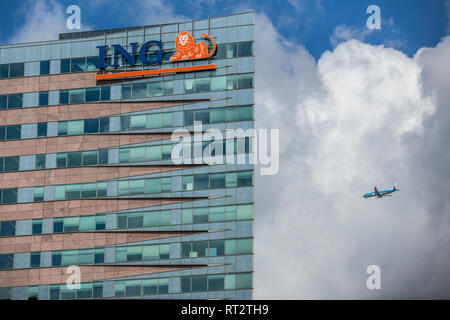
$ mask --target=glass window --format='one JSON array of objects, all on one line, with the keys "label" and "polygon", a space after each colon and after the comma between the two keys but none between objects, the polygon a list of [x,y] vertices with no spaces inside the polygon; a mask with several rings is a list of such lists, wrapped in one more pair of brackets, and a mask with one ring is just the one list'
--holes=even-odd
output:
[{"label": "glass window", "polygon": [[237,174],[236,172],[232,172],[230,173],[226,173],[226,186],[227,188],[232,187],[236,187],[237,185]]},{"label": "glass window", "polygon": [[9,64],[4,64],[0,65],[0,78],[8,78],[9,76]]},{"label": "glass window", "polygon": [[[33,201],[35,202],[39,202],[44,200],[44,187],[34,187],[33,192],[34,192]],[[34,227],[34,221],[33,223],[33,229]]]},{"label": "glass window", "polygon": [[68,218],[64,218],[64,232],[78,232],[79,230],[79,225],[80,217],[70,217]]},{"label": "glass window", "polygon": [[103,117],[101,118],[100,119],[100,132],[109,132],[109,117]]},{"label": "glass window", "polygon": [[225,254],[225,241],[223,240],[210,240],[209,243],[208,256],[221,256]]},{"label": "glass window", "polygon": [[5,126],[0,126],[0,140],[5,140],[6,128]]},{"label": "glass window", "polygon": [[158,178],[154,178],[152,179],[146,179],[145,186],[145,193],[157,193],[161,192],[161,186],[160,179]]},{"label": "glass window", "polygon": [[41,255],[40,252],[32,252],[30,258],[30,267],[33,268],[39,268],[40,266]]},{"label": "glass window", "polygon": [[237,89],[237,85],[236,76],[234,75],[228,75],[227,78],[227,90],[232,90]]},{"label": "glass window", "polygon": [[183,187],[183,191],[189,191],[193,190],[193,176],[183,176],[182,181]]},{"label": "glass window", "polygon": [[132,96],[134,98],[141,98],[146,97],[147,91],[146,93],[147,87],[147,83],[145,82],[141,82],[137,83],[133,83],[132,86],[132,91],[133,89]]},{"label": "glass window", "polygon": [[129,183],[129,193],[132,194],[140,194],[144,193],[144,187],[145,181],[144,179],[141,179],[137,180],[130,180]]},{"label": "glass window", "polygon": [[126,296],[137,296],[141,295],[141,280],[130,280],[126,281]]},{"label": "glass window", "polygon": [[86,71],[86,58],[82,57],[84,58],[73,58],[71,61],[71,72],[81,72]]},{"label": "glass window", "polygon": [[160,81],[156,82],[148,82],[148,96],[159,96],[163,94],[163,83]]},{"label": "glass window", "polygon": [[209,210],[209,222],[217,222],[224,221],[225,219],[225,209],[222,205],[221,207],[211,207]]},{"label": "glass window", "polygon": [[65,191],[65,187],[64,185],[60,185],[55,187],[55,200],[65,200],[66,198]]},{"label": "glass window", "polygon": [[194,258],[197,257],[203,257],[207,255],[208,247],[208,242],[206,241],[198,241],[192,243],[192,251],[190,256]]},{"label": "glass window", "polygon": [[67,166],[70,167],[78,167],[82,165],[82,152],[69,152],[71,153],[67,153]]},{"label": "glass window", "polygon": [[206,291],[207,289],[207,281],[206,276],[192,276],[192,292]]},{"label": "glass window", "polygon": [[106,226],[106,216],[104,215],[98,215],[95,217],[96,222],[95,229],[98,230],[105,230]]},{"label": "glass window", "polygon": [[226,109],[224,108],[220,108],[218,109],[212,109],[211,111],[210,118],[210,122],[213,123],[226,122]]},{"label": "glass window", "polygon": [[238,172],[237,175],[237,185],[238,187],[247,186],[251,186],[252,184],[252,172],[250,171],[245,171],[241,172]]},{"label": "glass window", "polygon": [[127,214],[121,214],[117,215],[117,220],[118,228],[121,229],[127,228],[127,224],[128,220],[127,218]]},{"label": "glass window", "polygon": [[184,92],[187,93],[193,93],[194,91],[194,79],[185,79],[184,82]]},{"label": "glass window", "polygon": [[235,43],[229,43],[231,44],[227,44],[227,58],[233,58],[237,56],[237,44]]},{"label": "glass window", "polygon": [[199,78],[195,79],[195,91],[196,93],[203,92],[209,92],[210,90],[210,78]]},{"label": "glass window", "polygon": [[122,87],[122,99],[131,99],[131,84],[122,84],[121,89]]},{"label": "glass window", "polygon": [[252,88],[253,84],[253,78],[251,74],[242,74],[238,76],[238,88],[241,89]]},{"label": "glass window", "polygon": [[171,211],[169,210],[165,211],[161,211],[159,215],[160,221],[159,225],[163,226],[166,225],[170,225]]},{"label": "glass window", "polygon": [[127,248],[125,247],[116,247],[115,251],[116,261],[117,262],[126,262],[127,260]]},{"label": "glass window", "polygon": [[103,295],[103,283],[94,283],[93,286],[93,297],[95,298],[102,297]]},{"label": "glass window", "polygon": [[252,217],[252,205],[248,204],[250,205],[241,205],[237,206],[237,218],[238,220],[242,220],[251,219]]},{"label": "glass window", "polygon": [[60,292],[60,286],[58,285],[51,285],[50,288],[50,300],[59,300]]},{"label": "glass window", "polygon": [[37,136],[40,137],[46,137],[47,135],[47,122],[40,122],[42,123],[38,123],[37,128]]},{"label": "glass window", "polygon": [[148,212],[143,215],[144,220],[143,221],[143,225],[146,227],[158,226],[159,224],[159,216],[157,212]]},{"label": "glass window", "polygon": [[94,263],[104,263],[104,250],[103,248],[99,248],[94,250]]},{"label": "glass window", "polygon": [[191,277],[181,277],[181,292],[190,292],[191,290]]},{"label": "glass window", "polygon": [[198,174],[194,175],[194,189],[197,190],[208,189],[209,185],[209,175],[207,174]]},{"label": "glass window", "polygon": [[253,119],[252,112],[252,107],[250,106],[245,106],[241,107],[238,107],[237,110],[237,117],[239,121],[249,121]]},{"label": "glass window", "polygon": [[161,146],[150,146],[146,148],[146,160],[161,160],[162,157],[161,152]]},{"label": "glass window", "polygon": [[162,114],[158,113],[160,114],[152,114],[148,115],[148,128],[157,128],[161,127],[162,121]]},{"label": "glass window", "polygon": [[60,65],[60,73],[66,73],[70,72],[70,59],[62,59]]},{"label": "glass window", "polygon": [[82,283],[81,285],[80,283],[80,287],[76,292],[77,299],[87,298],[91,298],[92,296],[92,283]]},{"label": "glass window", "polygon": [[10,188],[8,189],[3,189],[2,198],[2,203],[6,203],[4,204],[11,203],[17,203],[17,188]]},{"label": "glass window", "polygon": [[92,102],[99,101],[100,99],[100,88],[98,87],[93,87],[89,88],[86,88],[86,102]]},{"label": "glass window", "polygon": [[106,197],[107,193],[107,182],[100,182],[102,183],[97,183],[97,197]]},{"label": "glass window", "polygon": [[224,188],[225,186],[225,174],[223,173],[220,173],[216,174],[211,174],[210,177],[210,188],[213,189],[220,188]]},{"label": "glass window", "polygon": [[13,263],[13,254],[0,254],[0,270],[11,269],[12,269]]},{"label": "glass window", "polygon": [[146,129],[147,117],[146,115],[135,115],[130,117],[130,128],[133,130],[142,129]]},{"label": "glass window", "polygon": [[172,113],[163,113],[162,116],[162,126],[165,127],[172,126]]},{"label": "glass window", "polygon": [[141,147],[137,148],[130,148],[129,151],[129,160],[130,162],[134,162],[145,161],[146,159],[146,148],[144,147]]},{"label": "glass window", "polygon": [[221,59],[226,58],[227,53],[226,44],[218,44],[216,48],[216,52],[215,56],[217,59]]},{"label": "glass window", "polygon": [[85,119],[84,122],[84,133],[98,133],[99,131],[99,119],[97,118],[94,118],[90,119]]},{"label": "glass window", "polygon": [[236,220],[236,206],[226,206],[225,211],[225,220],[227,221]]},{"label": "glass window", "polygon": [[236,289],[248,289],[252,288],[252,274],[250,273],[243,273],[241,274],[236,274]]},{"label": "glass window", "polygon": [[119,119],[121,119],[121,130],[129,130],[130,128],[130,116],[123,116]]},{"label": "glass window", "polygon": [[81,195],[81,185],[79,184],[73,184],[71,185],[66,185],[66,199],[70,200],[71,199],[80,199]]},{"label": "glass window", "polygon": [[226,90],[227,86],[226,87],[227,81],[227,77],[225,76],[218,76],[216,77],[212,77],[211,80],[211,91],[219,91]]},{"label": "glass window", "polygon": [[193,211],[193,223],[207,223],[208,221],[208,208],[194,208]]},{"label": "glass window", "polygon": [[44,61],[40,61],[40,75],[48,75],[50,72],[50,61],[48,60]]},{"label": "glass window", "polygon": [[128,216],[128,228],[139,228],[143,226],[143,217],[142,213],[130,213]]},{"label": "glass window", "polygon": [[22,108],[22,106],[23,94],[21,93],[19,94],[14,94],[8,95],[8,108]]},{"label": "glass window", "polygon": [[77,264],[78,260],[78,254],[77,250],[68,250],[62,252],[62,260],[61,264],[64,265],[72,265]]},{"label": "glass window", "polygon": [[252,54],[252,49],[253,43],[251,42],[242,42],[238,44],[238,56],[241,57],[251,56]]},{"label": "glass window", "polygon": [[99,59],[98,61],[98,57],[87,57],[86,71],[93,71],[97,70],[97,66]]},{"label": "glass window", "polygon": [[84,183],[83,185],[82,183],[81,196],[83,198],[91,198],[96,197],[96,195],[97,183]]},{"label": "glass window", "polygon": [[158,292],[158,286],[157,284],[158,280],[156,279],[146,279],[142,280],[142,289],[143,295],[156,295]]},{"label": "glass window", "polygon": [[68,121],[68,128],[67,130],[69,135],[72,135],[83,134],[84,126],[84,120],[71,120],[73,121]]},{"label": "glass window", "polygon": [[193,115],[193,111],[191,110],[187,111],[184,111],[184,124],[187,125],[193,125],[193,120],[194,116]]},{"label": "glass window", "polygon": [[23,77],[24,75],[24,63],[12,63],[14,64],[10,64],[10,78],[17,77]]},{"label": "glass window", "polygon": [[210,110],[208,109],[204,110],[199,110],[195,111],[195,121],[200,121],[203,123],[209,123],[210,121]]},{"label": "glass window", "polygon": [[172,146],[170,145],[163,145],[162,148],[162,160],[170,160],[171,158]]},{"label": "glass window", "polygon": [[61,252],[57,251],[53,251],[55,252],[52,252],[52,266],[61,266],[61,260],[62,256]]},{"label": "glass window", "polygon": [[184,209],[182,212],[182,224],[192,224],[193,222],[193,218],[192,209]]},{"label": "glass window", "polygon": [[9,171],[18,171],[19,169],[19,156],[12,156],[10,157],[5,157],[4,160],[4,171],[8,172]]},{"label": "glass window", "polygon": [[84,103],[85,97],[85,89],[73,89],[69,90],[69,98],[70,104],[83,103]]},{"label": "glass window", "polygon": [[45,167],[46,158],[46,154],[38,154],[37,156],[36,154],[35,164],[35,168],[38,169],[44,169]]},{"label": "glass window", "polygon": [[62,168],[66,167],[66,158],[67,154],[65,153],[58,153],[56,156],[56,162],[57,168]]},{"label": "glass window", "polygon": [[59,96],[59,101],[60,99],[59,103],[62,104],[68,104],[69,102],[69,90],[61,90]]},{"label": "glass window", "polygon": [[143,259],[144,261],[157,260],[160,258],[159,255],[159,246],[155,245],[151,246],[144,246],[143,249]]},{"label": "glass window", "polygon": [[67,135],[68,131],[68,122],[66,121],[59,121],[58,124],[58,136],[60,136]]},{"label": "glass window", "polygon": [[127,247],[127,260],[128,262],[137,261],[141,261],[142,259],[142,246],[136,246],[132,247]]},{"label": "glass window", "polygon": [[252,251],[252,239],[240,239],[236,240],[236,254],[250,254]]},{"label": "glass window", "polygon": [[164,81],[164,94],[173,94],[173,81]]},{"label": "glass window", "polygon": [[161,191],[164,192],[170,192],[171,190],[171,178],[169,177],[165,177],[167,178],[161,178]]},{"label": "glass window", "polygon": [[6,126],[6,140],[20,139],[21,133],[21,126],[19,125],[15,125],[17,126]]},{"label": "glass window", "polygon": [[106,101],[110,100],[110,91],[111,87],[109,86],[102,86],[101,89],[101,99],[102,101]]},{"label": "glass window", "polygon": [[162,259],[169,259],[170,244],[164,244],[159,246],[159,258]]},{"label": "glass window", "polygon": [[129,192],[128,187],[128,181],[119,181],[118,184],[118,195],[128,195]]},{"label": "glass window", "polygon": [[82,231],[95,230],[95,216],[82,216],[84,217],[80,217],[80,225],[79,230]]},{"label": "glass window", "polygon": [[7,107],[7,95],[0,95],[0,109],[6,109]]},{"label": "glass window", "polygon": [[83,164],[84,166],[91,165],[96,165],[98,162],[98,151],[84,151],[83,154]]},{"label": "glass window", "polygon": [[99,164],[107,164],[108,162],[108,150],[99,150]]},{"label": "glass window", "polygon": [[0,236],[14,236],[15,234],[15,226],[16,222],[14,221],[2,221],[4,222],[0,222]]},{"label": "glass window", "polygon": [[28,300],[37,300],[38,298],[39,291],[39,287],[37,286],[31,286],[29,287],[28,296]]},{"label": "glass window", "polygon": [[59,233],[63,232],[63,219],[61,218],[55,218],[53,221],[53,232],[55,233]]},{"label": "glass window", "polygon": [[48,91],[44,91],[46,92],[39,92],[39,106],[48,106]]},{"label": "glass window", "polygon": [[208,291],[220,291],[224,290],[224,275],[212,275],[208,276]]}]

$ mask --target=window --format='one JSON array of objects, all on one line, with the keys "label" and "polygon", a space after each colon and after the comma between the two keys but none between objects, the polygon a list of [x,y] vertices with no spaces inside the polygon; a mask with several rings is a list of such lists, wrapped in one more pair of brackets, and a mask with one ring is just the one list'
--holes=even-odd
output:
[{"label": "window", "polygon": [[0,254],[0,270],[2,270],[11,269],[13,265],[13,254]]},{"label": "window", "polygon": [[39,92],[39,106],[48,106],[48,91],[44,91],[46,92]]},{"label": "window", "polygon": [[227,77],[225,76],[219,76],[217,77],[212,77],[211,80],[211,91],[220,91],[225,90],[227,89],[226,85],[227,81]]},{"label": "window", "polygon": [[8,78],[9,76],[9,64],[4,64],[0,65],[0,78]]},{"label": "window", "polygon": [[243,273],[241,274],[236,274],[236,289],[247,289],[252,288],[252,274],[250,273]]},{"label": "window", "polygon": [[70,167],[76,167],[81,166],[82,162],[82,152],[69,152],[71,153],[67,153],[67,166]]},{"label": "window", "polygon": [[253,44],[252,42],[240,42],[242,43],[238,43],[238,56],[241,57],[251,56],[253,54],[252,50]]},{"label": "window", "polygon": [[100,87],[93,87],[91,88],[86,88],[86,102],[92,102],[99,101],[100,99]]},{"label": "window", "polygon": [[207,281],[206,276],[192,276],[192,292],[207,291]]},{"label": "window", "polygon": [[141,280],[130,280],[126,281],[126,296],[137,296],[141,295]]},{"label": "window", "polygon": [[40,75],[48,75],[50,72],[50,61],[46,60],[48,61],[40,61]]},{"label": "window", "polygon": [[61,266],[62,258],[62,256],[61,252],[57,251],[53,251],[55,252],[52,252],[52,266]]},{"label": "window", "polygon": [[181,292],[190,292],[191,290],[191,277],[181,277]]},{"label": "window", "polygon": [[[38,202],[43,201],[44,199],[44,187],[34,187],[33,192],[34,193],[33,197],[33,201]],[[34,221],[33,223],[33,229],[34,227]],[[42,226],[42,221],[41,223],[41,228]]]},{"label": "window", "polygon": [[5,157],[4,160],[4,171],[8,172],[9,171],[18,171],[19,169],[19,156],[12,156],[10,157]]},{"label": "window", "polygon": [[183,191],[189,191],[193,190],[193,176],[183,176],[182,181],[183,187]]},{"label": "window", "polygon": [[132,86],[132,90],[133,90],[132,94],[133,98],[141,98],[146,97],[147,83],[145,82],[140,82],[138,83],[133,83]]},{"label": "window", "polygon": [[99,132],[99,120],[98,118],[95,118],[91,119],[85,119],[84,122],[84,133],[95,133]]},{"label": "window", "polygon": [[83,164],[84,166],[91,165],[96,165],[98,162],[98,152],[96,151],[84,151],[83,154]]},{"label": "window", "polygon": [[131,84],[122,84],[122,99],[131,99]]},{"label": "window", "polygon": [[73,72],[81,72],[86,71],[86,63],[85,58],[74,58],[71,60],[71,64],[70,71]]},{"label": "window", "polygon": [[212,275],[208,276],[208,291],[220,291],[224,290],[224,275]]},{"label": "window", "polygon": [[253,85],[253,78],[251,74],[240,74],[238,77],[238,88],[241,89],[251,88]]},{"label": "window", "polygon": [[60,65],[60,73],[69,73],[70,71],[70,59],[62,59]]},{"label": "window", "polygon": [[11,203],[17,203],[17,188],[11,188],[7,189],[3,189],[2,196],[2,203],[6,204]]},{"label": "window", "polygon": [[210,78],[197,78],[195,81],[195,92],[209,92],[210,90]]},{"label": "window", "polygon": [[63,232],[63,219],[61,218],[55,218],[53,221],[53,232],[55,233],[59,233]]},{"label": "window", "polygon": [[68,135],[72,135],[83,134],[84,128],[84,120],[71,120],[73,121],[68,121],[67,129],[67,133]]},{"label": "window", "polygon": [[0,222],[0,236],[14,236],[15,234],[15,226],[16,222],[14,221],[2,221],[4,222]]},{"label": "window", "polygon": [[220,188],[224,188],[225,186],[225,175],[224,173],[221,173],[217,174],[211,174],[210,177],[210,188],[213,189]]},{"label": "window", "polygon": [[208,208],[197,208],[193,209],[193,223],[207,223],[208,221]]},{"label": "window", "polygon": [[87,58],[86,71],[95,71],[97,69],[98,61],[99,63],[98,57],[89,57]]},{"label": "window", "polygon": [[40,137],[46,137],[47,135],[47,122],[42,122],[37,124],[37,136]]},{"label": "window", "polygon": [[79,230],[79,225],[80,217],[71,217],[69,218],[64,218],[64,232],[78,232]]},{"label": "window", "polygon": [[84,103],[85,93],[85,89],[71,89],[73,90],[69,90],[69,98],[70,104],[83,103]]},{"label": "window", "polygon": [[151,114],[149,115],[148,116],[148,128],[157,128],[161,127],[162,121],[162,114]]},{"label": "window", "polygon": [[6,126],[6,140],[9,140],[20,139],[21,133],[21,125],[12,125],[10,126]]},{"label": "window", "polygon": [[161,82],[149,82],[148,85],[148,96],[159,96],[163,94],[163,83]]},{"label": "window", "polygon": [[0,95],[0,109],[6,109],[7,107],[7,95]]},{"label": "window", "polygon": [[22,106],[23,94],[21,93],[19,94],[14,94],[8,95],[8,104],[7,108],[11,109],[14,108],[22,108]]},{"label": "window", "polygon": [[101,99],[102,101],[106,101],[110,100],[110,86],[102,86],[101,89]]},{"label": "window", "polygon": [[41,255],[40,252],[32,252],[30,258],[30,267],[33,268],[39,268],[40,266]]},{"label": "window", "polygon": [[10,64],[10,73],[9,77],[11,78],[16,77],[23,77],[24,75],[24,63],[13,63],[15,64]]},{"label": "window", "polygon": [[229,58],[233,58],[237,56],[237,44],[235,43],[229,43],[231,44],[227,44],[227,50],[226,57]]},{"label": "window", "polygon": [[198,175],[194,175],[194,189],[197,190],[208,189],[209,185],[209,175],[207,174],[196,174]]},{"label": "window", "polygon": [[60,101],[59,103],[63,105],[69,103],[69,91],[67,90],[61,90],[60,93],[59,97]]},{"label": "window", "polygon": [[237,175],[237,185],[238,187],[247,186],[251,186],[252,184],[252,172],[250,171],[245,171],[241,172],[238,172]]},{"label": "window", "polygon": [[146,279],[142,280],[142,289],[143,295],[156,295],[158,292],[158,280],[156,279]]}]

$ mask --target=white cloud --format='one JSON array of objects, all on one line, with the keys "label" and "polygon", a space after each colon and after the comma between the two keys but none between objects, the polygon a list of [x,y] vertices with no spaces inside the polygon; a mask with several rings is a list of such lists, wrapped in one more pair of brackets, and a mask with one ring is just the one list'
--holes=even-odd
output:
[{"label": "white cloud", "polygon": [[[445,76],[450,69],[448,57],[450,53],[450,38],[445,39],[437,48],[422,50],[413,59],[394,49],[366,44],[356,40],[342,42],[333,51],[324,53],[317,63],[302,46],[297,46],[282,39],[265,16],[259,15],[256,22],[256,126],[266,128],[280,128],[280,173],[276,176],[256,176],[255,242],[255,298],[340,298],[413,298],[450,297],[449,268],[450,247],[448,210],[450,203],[444,191],[449,189],[450,155],[444,150],[450,130],[445,102],[449,100],[450,82]],[[389,187],[397,181],[404,190],[387,199],[362,199],[361,194],[371,191],[374,185]],[[366,287],[366,267],[372,264],[380,265],[382,273],[382,291],[369,291]]]},{"label": "white cloud", "polygon": [[21,24],[15,31],[8,41],[8,43],[22,43],[49,40],[55,40],[59,38],[59,33],[63,33],[89,30],[91,29],[83,20],[83,11],[81,11],[81,30],[69,30],[66,26],[66,17],[67,19],[66,10],[67,8],[62,6],[58,1],[52,0],[30,0],[22,5],[17,13],[20,18]]}]

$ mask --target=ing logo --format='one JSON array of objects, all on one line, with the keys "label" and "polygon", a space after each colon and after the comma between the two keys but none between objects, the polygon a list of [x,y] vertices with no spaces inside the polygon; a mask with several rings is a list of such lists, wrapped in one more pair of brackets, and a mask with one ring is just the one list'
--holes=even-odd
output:
[{"label": "ing logo", "polygon": [[170,57],[170,61],[177,61],[198,59],[202,59],[210,57],[213,55],[216,49],[216,45],[215,42],[208,34],[204,33],[202,35],[203,38],[207,38],[211,41],[213,45],[213,49],[208,54],[208,49],[206,44],[202,41],[196,44],[190,32],[184,31],[177,34],[175,43],[176,49],[176,53]]}]

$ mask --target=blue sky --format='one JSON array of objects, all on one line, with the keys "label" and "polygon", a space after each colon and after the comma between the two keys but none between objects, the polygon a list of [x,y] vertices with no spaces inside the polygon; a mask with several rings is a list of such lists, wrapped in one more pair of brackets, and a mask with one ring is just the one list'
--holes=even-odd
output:
[{"label": "blue sky", "polygon": [[[90,0],[47,0],[58,2],[65,8],[72,4],[80,5],[82,12],[82,24],[94,29],[100,29],[141,25],[140,21],[135,21],[132,7],[147,2],[149,6],[149,16],[157,16],[160,8],[164,8],[162,16],[169,11],[173,15],[196,19],[225,15],[240,11],[254,10],[258,13],[265,13],[271,20],[281,35],[298,44],[303,44],[315,58],[319,58],[324,51],[333,49],[330,39],[338,26],[349,31],[355,37],[368,43],[392,46],[411,56],[421,47],[435,46],[446,33],[447,18],[443,0],[315,0],[231,1],[200,0],[170,1],[152,0],[148,1]],[[35,0],[4,1],[0,15],[0,39],[2,43],[7,43],[14,33],[22,25],[26,12]],[[368,16],[366,9],[371,3],[381,7],[382,29],[374,32],[367,32],[366,23]]]}]

